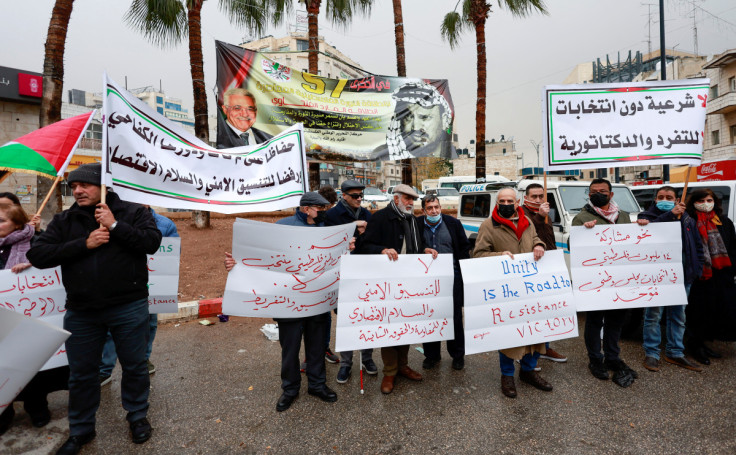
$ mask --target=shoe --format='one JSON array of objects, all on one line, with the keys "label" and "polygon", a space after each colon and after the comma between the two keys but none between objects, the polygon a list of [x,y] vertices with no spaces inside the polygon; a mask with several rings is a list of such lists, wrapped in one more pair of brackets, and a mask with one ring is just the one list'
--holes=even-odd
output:
[{"label": "shoe", "polygon": [[74,455],[78,453],[84,445],[94,440],[96,436],[96,431],[91,432],[83,435],[75,436],[70,436],[62,446],[57,450],[56,455]]},{"label": "shoe", "polygon": [[384,375],[381,385],[381,392],[384,394],[390,394],[393,390],[394,386],[395,376]]},{"label": "shoe", "polygon": [[[538,372],[542,370],[541,366],[537,365],[538,366],[534,367],[534,371]],[[520,365],[520,360],[515,360],[516,363]]]},{"label": "shoe", "polygon": [[605,366],[610,370],[613,371],[623,370],[629,373],[634,379],[638,379],[638,373],[632,369],[620,359],[614,360],[608,360],[604,361]]},{"label": "shoe", "polygon": [[317,390],[308,389],[308,395],[312,395],[317,397],[323,401],[328,402],[336,402],[338,398],[336,393],[333,390],[326,386],[322,386],[324,388]]},{"label": "shoe", "polygon": [[338,356],[333,353],[329,347],[328,347],[325,352],[325,360],[330,363],[335,364],[339,362],[339,360]]},{"label": "shoe", "polygon": [[290,408],[290,407],[294,401],[299,395],[288,395],[283,392],[277,403],[276,408],[277,412],[281,412],[285,411]]},{"label": "shoe", "polygon": [[146,417],[140,419],[130,423],[130,428],[131,432],[132,442],[136,444],[141,444],[145,442],[150,439],[153,430]]},{"label": "shoe", "polygon": [[633,383],[635,378],[632,376],[631,371],[624,369],[617,369],[619,370],[614,370],[612,378],[612,382],[624,388],[628,387]]},{"label": "shoe", "polygon": [[405,367],[401,367],[398,371],[398,375],[414,381],[421,381],[423,378],[421,374],[413,370],[407,366],[403,366]]},{"label": "shoe", "polygon": [[11,427],[15,414],[12,401],[5,410],[0,415],[0,436],[7,432],[7,430]]},{"label": "shoe", "polygon": [[531,385],[536,388],[543,391],[553,391],[553,386],[540,376],[538,372],[534,371],[520,371],[519,378],[521,381]]},{"label": "shoe", "polygon": [[550,360],[554,362],[563,363],[568,361],[567,357],[559,353],[551,348],[547,348],[545,354],[541,354],[539,358]]},{"label": "shoe", "polygon": [[703,349],[705,353],[709,358],[718,359],[722,358],[723,356],[719,352],[715,351],[704,345],[703,345],[702,349]]},{"label": "shoe", "polygon": [[452,368],[456,370],[462,370],[464,367],[464,357],[457,357],[452,359]]},{"label": "shoe", "polygon": [[428,357],[427,357],[423,360],[422,367],[424,369],[431,369],[438,365],[440,363],[440,359],[436,359]]},{"label": "shoe", "polygon": [[110,383],[112,379],[111,376],[111,375],[100,374],[99,377],[100,381],[100,385],[101,387],[106,385]]},{"label": "shoe", "polygon": [[673,357],[665,356],[665,361],[672,364],[694,371],[698,372],[702,372],[703,368],[699,365],[683,356],[684,357]]},{"label": "shoe", "polygon": [[148,360],[147,361],[148,374],[151,375],[156,372],[156,369],[153,363]]},{"label": "shoe", "polygon": [[336,381],[341,384],[343,384],[347,382],[351,374],[351,367],[349,366],[341,366],[337,374],[337,376]]},{"label": "shoe", "polygon": [[653,372],[658,372],[660,368],[659,367],[659,359],[650,356],[646,356],[644,361],[643,364],[646,369]]},{"label": "shoe", "polygon": [[513,376],[509,376],[501,375],[501,389],[504,396],[511,398],[517,398],[517,393]]},{"label": "shoe", "polygon": [[700,346],[702,347],[697,348],[691,352],[693,358],[699,363],[703,365],[710,365],[711,362],[704,347]]},{"label": "shoe", "polygon": [[608,380],[609,378],[608,368],[606,367],[601,359],[591,359],[590,363],[589,363],[588,367],[594,377],[603,380]]},{"label": "shoe", "polygon": [[39,412],[29,413],[31,420],[32,425],[37,428],[40,428],[45,426],[49,423],[51,419],[51,415],[49,409],[45,408]]},{"label": "shoe", "polygon": [[301,373],[305,373],[307,366],[306,360],[300,364],[300,371]]},{"label": "shoe", "polygon": [[378,371],[376,365],[373,360],[369,358],[369,359],[364,360],[361,366],[365,370],[367,374],[372,375],[376,375]]}]

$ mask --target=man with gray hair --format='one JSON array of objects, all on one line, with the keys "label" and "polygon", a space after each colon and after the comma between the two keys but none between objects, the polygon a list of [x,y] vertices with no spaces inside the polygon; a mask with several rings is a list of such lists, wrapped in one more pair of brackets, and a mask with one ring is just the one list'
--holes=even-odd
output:
[{"label": "man with gray hair", "polygon": [[225,119],[218,117],[217,148],[229,148],[266,142],[273,136],[253,127],[257,117],[257,108],[255,97],[247,90],[243,88],[232,88],[224,92],[222,109]]}]

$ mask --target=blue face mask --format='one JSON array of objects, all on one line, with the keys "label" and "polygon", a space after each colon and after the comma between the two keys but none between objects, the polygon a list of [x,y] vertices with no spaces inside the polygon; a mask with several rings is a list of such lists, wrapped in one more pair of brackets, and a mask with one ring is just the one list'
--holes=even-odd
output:
[{"label": "blue face mask", "polygon": [[426,218],[429,223],[435,224],[439,222],[441,218],[441,213],[440,215],[432,216],[427,215]]},{"label": "blue face mask", "polygon": [[657,201],[656,205],[659,210],[664,211],[669,211],[673,209],[675,205],[675,202],[671,201],[663,200],[659,200],[661,201]]}]

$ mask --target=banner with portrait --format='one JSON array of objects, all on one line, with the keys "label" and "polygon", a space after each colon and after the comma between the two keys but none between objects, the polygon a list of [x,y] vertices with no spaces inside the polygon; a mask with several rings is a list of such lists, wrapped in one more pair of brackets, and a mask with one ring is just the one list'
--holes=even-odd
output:
[{"label": "banner with portrait", "polygon": [[330,161],[349,160],[391,160],[429,156],[449,159],[456,157],[451,141],[454,112],[448,81],[400,77],[371,76],[360,79],[334,79],[297,70],[278,63],[266,55],[218,41],[216,45],[217,64],[218,148],[226,148],[262,142],[296,123],[303,123],[308,156]]}]

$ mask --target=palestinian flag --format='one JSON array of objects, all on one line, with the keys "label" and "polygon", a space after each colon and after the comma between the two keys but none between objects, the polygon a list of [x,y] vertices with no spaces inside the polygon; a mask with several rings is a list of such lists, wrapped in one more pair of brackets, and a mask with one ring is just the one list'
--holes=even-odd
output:
[{"label": "palestinian flag", "polygon": [[0,171],[28,173],[36,174],[52,178],[63,175],[68,164],[87,128],[95,112],[94,110],[88,113],[62,120],[23,136],[0,147]]}]

